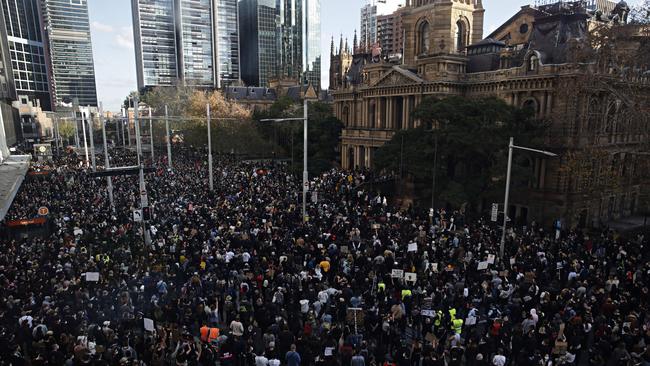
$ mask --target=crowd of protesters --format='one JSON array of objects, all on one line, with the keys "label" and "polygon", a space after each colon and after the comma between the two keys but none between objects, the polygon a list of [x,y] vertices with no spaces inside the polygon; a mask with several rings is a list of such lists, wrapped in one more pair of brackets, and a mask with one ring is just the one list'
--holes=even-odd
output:
[{"label": "crowd of protesters", "polygon": [[[534,224],[508,234],[504,259],[498,258],[500,231],[482,221],[467,222],[461,213],[437,210],[432,214],[392,207],[386,198],[368,190],[363,172],[329,171],[311,180],[307,221],[301,213],[301,181],[283,167],[218,158],[213,192],[209,190],[204,151],[189,149],[174,150],[173,169],[168,169],[164,157],[153,163],[157,170],[145,176],[153,218],[143,226],[132,219],[141,199],[137,176],[113,177],[115,209],[109,204],[105,178],[91,178],[87,167],[73,154],[31,168],[48,172],[25,180],[6,220],[35,217],[39,207],[48,206],[51,234],[44,237],[0,238],[0,365],[171,365],[288,366],[311,365],[344,366],[541,365],[650,365],[650,319],[648,315],[650,272],[648,242],[641,236],[625,240],[610,233],[555,232]],[[135,156],[116,151],[111,153],[112,166],[134,165]],[[143,229],[150,233],[151,243],[144,243]]]}]

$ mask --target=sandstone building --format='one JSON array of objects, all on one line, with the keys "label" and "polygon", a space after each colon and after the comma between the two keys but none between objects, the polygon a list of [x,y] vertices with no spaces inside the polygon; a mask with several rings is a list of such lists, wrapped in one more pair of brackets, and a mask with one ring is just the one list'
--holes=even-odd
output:
[{"label": "sandstone building", "polygon": [[[625,23],[629,11],[623,1],[613,8],[610,2],[561,2],[523,7],[496,31],[484,38],[483,31],[484,8],[481,0],[407,0],[401,15],[404,37],[403,57],[399,63],[364,53],[352,55],[347,68],[331,80],[335,114],[345,125],[341,140],[341,163],[344,168],[369,167],[373,165],[375,151],[392,138],[396,131],[418,127],[421,123],[410,114],[426,97],[463,96],[470,98],[496,96],[515,106],[534,108],[538,120],[550,122],[550,127],[544,139],[544,148],[560,154],[559,158],[546,158],[535,155],[528,156],[534,177],[526,189],[511,190],[512,204],[508,209],[509,216],[523,222],[537,221],[547,223],[562,219],[565,227],[589,227],[636,214],[648,209],[650,130],[647,108],[650,80],[647,65],[618,66],[611,61],[603,63],[582,56],[589,53],[588,36],[594,29]],[[649,38],[639,30],[629,46],[621,44],[620,48],[635,49]],[[338,69],[348,64],[338,61]]]}]

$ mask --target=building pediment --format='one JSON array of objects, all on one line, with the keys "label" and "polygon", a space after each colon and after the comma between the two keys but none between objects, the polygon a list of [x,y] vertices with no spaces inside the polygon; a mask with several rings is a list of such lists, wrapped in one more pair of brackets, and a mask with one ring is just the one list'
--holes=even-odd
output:
[{"label": "building pediment", "polygon": [[412,72],[403,69],[395,65],[392,70],[378,80],[375,84],[370,85],[374,87],[395,86],[405,85],[420,84],[424,80]]}]

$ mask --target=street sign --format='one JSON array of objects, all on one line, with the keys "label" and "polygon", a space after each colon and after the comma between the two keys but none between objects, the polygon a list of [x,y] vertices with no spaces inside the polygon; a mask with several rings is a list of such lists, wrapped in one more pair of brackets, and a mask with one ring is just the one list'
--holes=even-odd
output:
[{"label": "street sign", "polygon": [[49,213],[49,209],[47,207],[43,206],[38,209],[38,215],[41,216],[47,216]]},{"label": "street sign", "polygon": [[497,222],[498,218],[498,206],[500,206],[496,203],[493,203],[492,206],[491,217],[491,221],[493,222]]},{"label": "street sign", "polygon": [[136,222],[141,222],[143,221],[143,217],[142,210],[138,209],[134,209],[136,210],[133,210],[133,221]]}]

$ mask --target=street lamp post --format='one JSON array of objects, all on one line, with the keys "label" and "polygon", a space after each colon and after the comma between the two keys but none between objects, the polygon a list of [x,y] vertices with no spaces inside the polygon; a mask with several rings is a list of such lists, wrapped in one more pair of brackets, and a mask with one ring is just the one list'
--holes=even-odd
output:
[{"label": "street lamp post", "polygon": [[303,222],[307,221],[306,203],[307,193],[309,188],[308,173],[308,161],[307,157],[308,153],[308,100],[305,98],[303,106],[303,117],[291,118],[267,119],[263,119],[259,122],[273,122],[296,121],[303,121],[303,168],[302,191],[302,210]]},{"label": "street lamp post", "polygon": [[509,141],[509,147],[508,160],[506,182],[504,202],[504,212],[502,233],[501,237],[500,246],[500,260],[503,261],[504,252],[505,246],[505,241],[507,225],[507,214],[509,202],[509,194],[511,178],[512,162],[513,150],[516,149],[522,150],[529,151],[542,154],[551,157],[556,157],[557,154],[547,151],[535,149],[519,146],[514,145],[514,139],[512,136]]},{"label": "street lamp post", "polygon": [[169,128],[168,110],[168,106],[166,104],[165,106],[165,124],[167,140],[167,145],[168,165],[169,169],[172,169],[172,162],[171,143],[171,138]]},{"label": "street lamp post", "polygon": [[150,138],[151,152],[152,166],[154,163],[154,158],[155,160],[154,151],[154,145],[153,128],[152,109],[150,106],[148,110],[149,114],[149,128]]},{"label": "street lamp post", "polygon": [[92,167],[93,171],[96,171],[96,158],[95,154],[94,137],[93,128],[92,115],[90,111],[90,107],[91,106],[87,105],[87,113],[86,122],[88,123],[89,135],[91,150],[91,159]]},{"label": "street lamp post", "polygon": [[213,191],[214,186],[213,185],[213,162],[211,142],[211,124],[210,105],[208,102],[206,105],[207,124],[208,144],[208,155],[209,185],[210,191]]},{"label": "street lamp post", "polygon": [[[100,102],[100,121],[102,129],[103,148],[104,152],[105,170],[110,169],[110,163],[109,159],[107,143],[106,134],[105,121],[103,117],[103,108]],[[110,205],[113,212],[115,211],[113,192],[112,177],[107,175],[107,188]]]}]

